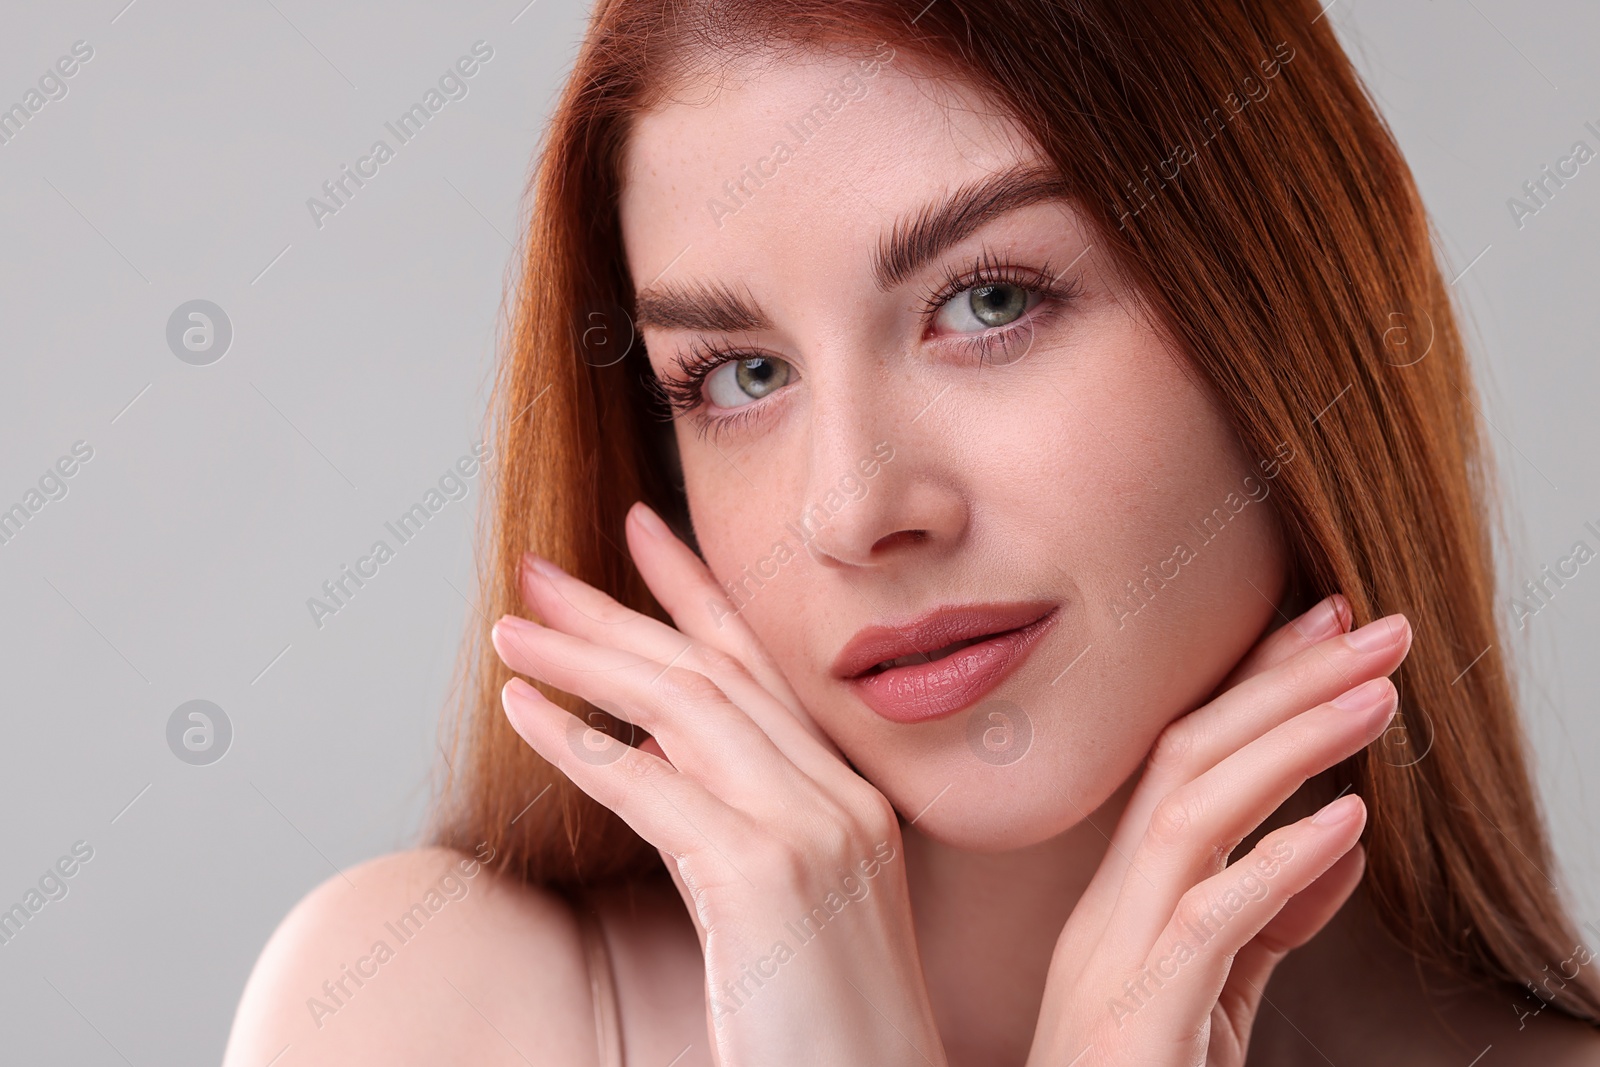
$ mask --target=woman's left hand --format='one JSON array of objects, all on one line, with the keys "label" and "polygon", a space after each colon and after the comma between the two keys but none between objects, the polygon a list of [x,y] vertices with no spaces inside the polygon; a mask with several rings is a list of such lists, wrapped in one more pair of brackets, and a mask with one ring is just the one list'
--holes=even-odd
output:
[{"label": "woman's left hand", "polygon": [[641,502],[626,521],[629,548],[644,579],[677,628],[647,617],[535,556],[522,569],[523,596],[545,625],[506,615],[494,627],[493,644],[508,667],[590,702],[653,735],[636,749],[597,732],[517,678],[505,685],[502,698],[511,724],[536,751],[660,850],[697,928],[705,961],[708,1032],[720,1067],[836,1064],[941,1066],[946,1063],[929,1003],[911,919],[898,819],[887,799],[851,769],[817,726],[703,562]]}]

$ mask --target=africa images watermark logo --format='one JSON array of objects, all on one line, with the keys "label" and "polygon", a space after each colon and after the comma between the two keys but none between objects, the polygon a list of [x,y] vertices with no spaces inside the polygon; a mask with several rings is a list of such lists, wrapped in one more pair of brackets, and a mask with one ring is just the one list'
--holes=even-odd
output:
[{"label": "africa images watermark logo", "polygon": [[221,707],[209,700],[195,698],[179,706],[170,714],[166,726],[166,738],[169,748],[178,759],[193,766],[205,766],[219,761],[230,748],[233,737],[232,721]]},{"label": "africa images watermark logo", "polygon": [[968,716],[967,739],[971,751],[980,760],[994,766],[1008,766],[1021,760],[1031,748],[1033,733],[1031,718],[1020,705],[1002,698],[995,698],[977,705]]},{"label": "africa images watermark logo", "polygon": [[70,491],[69,480],[94,457],[94,449],[87,441],[79,439],[71,445],[70,454],[60,456],[37,480],[37,486],[28,488],[17,502],[7,507],[0,502],[0,545],[7,545],[20,534],[24,528],[48,503],[64,499]]},{"label": "africa images watermark logo", "polygon": [[[1521,191],[1525,197],[1509,197],[1506,204],[1509,213],[1518,230],[1525,228],[1528,219],[1538,214],[1552,202],[1559,192],[1580,175],[1580,169],[1596,158],[1597,152],[1587,141],[1580,139],[1574,142],[1567,154],[1557,159],[1553,168],[1548,164],[1542,166],[1540,174],[1522,184]],[[1584,123],[1584,129],[1600,142],[1600,126],[1593,120]]]},{"label": "africa images watermark logo", "polygon": [[220,360],[229,350],[233,337],[232,323],[226,312],[214,302],[203,299],[195,299],[178,306],[169,317],[166,328],[169,350],[182,361],[194,366],[207,366]]},{"label": "africa images watermark logo", "polygon": [[[1520,592],[1524,595],[1511,598],[1509,605],[1511,615],[1519,630],[1526,628],[1529,621],[1551,603],[1565,586],[1580,575],[1580,569],[1600,555],[1586,538],[1575,540],[1569,553],[1542,567],[1537,578],[1523,581]],[[1600,527],[1592,521],[1584,523],[1585,531],[1595,538],[1595,544],[1600,546]]]},{"label": "africa images watermark logo", "polygon": [[39,877],[36,887],[30,887],[19,902],[0,912],[0,946],[7,945],[50,903],[65,899],[70,891],[68,880],[75,876],[94,856],[94,847],[84,840],[78,840],[71,845],[70,854],[63,855]]},{"label": "africa images watermark logo", "polygon": [[22,131],[49,103],[64,99],[69,93],[69,82],[95,55],[93,45],[81,39],[72,44],[69,54],[60,56],[37,80],[37,87],[29,87],[14,104],[0,111],[0,146],[9,145]]}]

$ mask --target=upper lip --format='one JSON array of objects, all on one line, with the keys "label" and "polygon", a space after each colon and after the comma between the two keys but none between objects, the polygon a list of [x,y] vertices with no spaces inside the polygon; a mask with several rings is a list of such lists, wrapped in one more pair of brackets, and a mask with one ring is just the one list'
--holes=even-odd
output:
[{"label": "upper lip", "polygon": [[1030,601],[940,606],[916,617],[899,622],[870,625],[857,632],[846,644],[833,663],[834,676],[847,679],[859,676],[880,662],[915,653],[929,654],[958,641],[992,635],[1016,629],[1038,620],[1058,605],[1046,601]]}]

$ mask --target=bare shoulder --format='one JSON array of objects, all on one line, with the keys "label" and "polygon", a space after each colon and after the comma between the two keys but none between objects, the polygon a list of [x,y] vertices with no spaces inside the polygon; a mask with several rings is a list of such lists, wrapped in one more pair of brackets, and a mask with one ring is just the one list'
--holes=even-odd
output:
[{"label": "bare shoulder", "polygon": [[237,1008],[223,1067],[290,1067],[372,1061],[398,1065],[448,1063],[561,1065],[598,1062],[592,1003],[579,927],[571,906],[556,894],[497,875],[478,858],[443,848],[423,848],[379,857],[326,880],[297,903],[272,934],[255,965]]}]

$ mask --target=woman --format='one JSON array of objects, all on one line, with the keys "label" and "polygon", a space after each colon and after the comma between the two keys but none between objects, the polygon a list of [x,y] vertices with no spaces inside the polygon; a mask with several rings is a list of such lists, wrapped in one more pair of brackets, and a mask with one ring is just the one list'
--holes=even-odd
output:
[{"label": "woman", "polygon": [[544,146],[515,324],[494,409],[499,476],[485,618],[430,848],[373,861],[311,893],[271,940],[242,999],[227,1062],[638,1064],[1600,1064],[1600,989],[1586,936],[1565,913],[1529,779],[1493,608],[1485,462],[1461,343],[1411,176],[1316,5],[1307,2],[651,2],[601,2]]}]

